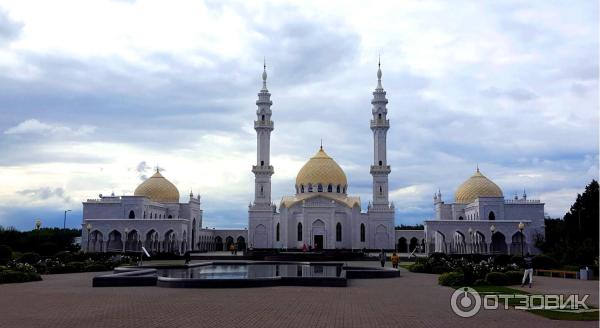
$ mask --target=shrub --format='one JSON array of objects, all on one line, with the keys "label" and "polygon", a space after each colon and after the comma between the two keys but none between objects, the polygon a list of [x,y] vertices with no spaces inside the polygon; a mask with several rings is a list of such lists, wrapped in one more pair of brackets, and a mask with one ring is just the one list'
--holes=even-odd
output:
[{"label": "shrub", "polygon": [[61,262],[66,263],[73,261],[73,255],[71,252],[67,251],[61,251],[56,253],[52,256]]},{"label": "shrub", "polygon": [[99,263],[94,263],[89,265],[88,264],[85,268],[85,271],[89,272],[104,271],[110,271],[111,269],[107,266],[105,264]]},{"label": "shrub", "polygon": [[12,258],[13,254],[12,249],[8,246],[4,245],[0,245],[0,264],[2,265],[8,263]]},{"label": "shrub", "polygon": [[538,255],[534,257],[533,256],[532,263],[534,268],[539,269],[551,269],[556,268],[559,266],[556,260],[548,256],[542,255]]},{"label": "shrub", "polygon": [[453,271],[452,270],[451,268],[445,265],[436,265],[431,268],[431,273],[436,274],[441,274],[445,273]]},{"label": "shrub", "polygon": [[7,283],[16,283],[42,280],[41,276],[34,272],[22,272],[10,270],[0,271],[0,284]]},{"label": "shrub", "polygon": [[478,279],[472,284],[475,286],[485,286],[490,285],[483,279]]},{"label": "shrub", "polygon": [[464,276],[462,273],[458,272],[448,272],[443,274],[438,277],[438,282],[440,285],[447,286],[460,286],[464,285]]},{"label": "shrub", "polygon": [[425,271],[425,267],[423,264],[417,263],[415,263],[409,266],[409,271],[414,272],[420,273],[424,273]]},{"label": "shrub", "polygon": [[563,270],[568,271],[577,271],[577,272],[583,267],[576,265],[564,265],[562,268]]},{"label": "shrub", "polygon": [[504,274],[506,274],[509,286],[510,285],[516,285],[521,284],[523,275],[523,272],[519,271],[508,271]]},{"label": "shrub", "polygon": [[59,247],[56,243],[52,242],[44,242],[40,244],[39,250],[42,255],[46,256],[50,256],[58,252],[60,248]]},{"label": "shrub", "polygon": [[32,252],[27,252],[29,253],[24,253],[18,260],[19,262],[24,263],[31,264],[31,265],[35,264],[39,262],[41,258],[39,254]]},{"label": "shrub", "polygon": [[523,258],[524,257],[515,255],[516,256],[512,256],[510,262],[515,264],[520,267],[523,267]]},{"label": "shrub", "polygon": [[486,282],[492,285],[497,285],[499,286],[508,285],[509,281],[507,276],[505,273],[497,272],[491,272],[487,274],[485,278]]}]

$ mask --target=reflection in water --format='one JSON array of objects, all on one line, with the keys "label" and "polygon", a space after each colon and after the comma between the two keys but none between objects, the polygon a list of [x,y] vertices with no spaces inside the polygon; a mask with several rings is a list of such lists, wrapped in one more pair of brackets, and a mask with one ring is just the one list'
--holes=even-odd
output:
[{"label": "reflection in water", "polygon": [[342,269],[340,265],[316,265],[294,264],[217,264],[215,265],[200,266],[186,269],[158,269],[158,275],[163,277],[180,278],[219,279],[248,279],[278,277],[340,277]]}]

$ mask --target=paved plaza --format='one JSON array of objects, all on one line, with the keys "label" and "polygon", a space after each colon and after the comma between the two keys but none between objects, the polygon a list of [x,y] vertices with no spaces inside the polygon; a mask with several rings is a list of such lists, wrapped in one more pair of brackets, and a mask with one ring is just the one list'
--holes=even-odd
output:
[{"label": "paved plaza", "polygon": [[[465,319],[455,316],[450,307],[450,299],[453,289],[437,285],[437,275],[411,273],[403,270],[400,278],[384,279],[350,280],[348,287],[279,287],[232,289],[179,289],[152,287],[91,288],[92,277],[100,273],[87,273],[44,276],[44,281],[28,283],[0,285],[0,327],[218,327],[441,327],[481,327],[484,323],[486,327],[598,327],[598,322],[555,321],[517,310],[482,311],[473,318]],[[538,279],[540,288],[553,285],[557,289],[572,288],[580,292],[590,288],[596,306],[598,299],[598,281],[586,282],[553,278]]]}]

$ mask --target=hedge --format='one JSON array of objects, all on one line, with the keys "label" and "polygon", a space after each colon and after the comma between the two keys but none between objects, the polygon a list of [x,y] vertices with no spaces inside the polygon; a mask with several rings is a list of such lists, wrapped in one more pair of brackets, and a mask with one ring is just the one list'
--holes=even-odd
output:
[{"label": "hedge", "polygon": [[11,248],[8,246],[4,245],[0,245],[0,265],[3,265],[9,262],[12,258],[13,253]]},{"label": "hedge", "polygon": [[506,274],[508,280],[508,284],[511,285],[517,285],[521,284],[523,275],[523,272],[521,271],[508,271],[504,274]]},{"label": "hedge", "polygon": [[42,280],[41,276],[37,273],[33,272],[22,272],[10,270],[6,270],[4,271],[0,271],[0,284],[9,283],[17,283]]},{"label": "hedge", "polygon": [[39,262],[41,258],[39,254],[32,252],[27,252],[29,253],[25,253],[17,260],[22,263],[27,263],[33,265]]},{"label": "hedge", "polygon": [[462,273],[458,272],[448,272],[443,274],[438,277],[438,282],[440,285],[447,286],[460,286],[464,285],[464,276]]},{"label": "hedge", "polygon": [[503,285],[507,285],[509,284],[509,280],[508,276],[504,273],[500,272],[491,272],[487,274],[485,278],[486,282],[492,285],[503,286]]}]

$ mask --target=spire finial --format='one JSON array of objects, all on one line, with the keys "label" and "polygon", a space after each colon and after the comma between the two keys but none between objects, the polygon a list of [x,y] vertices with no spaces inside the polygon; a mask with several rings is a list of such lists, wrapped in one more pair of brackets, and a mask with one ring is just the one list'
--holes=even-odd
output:
[{"label": "spire finial", "polygon": [[476,170],[479,174],[480,172],[480,170],[477,162],[476,166]]},{"label": "spire finial", "polygon": [[267,90],[266,83],[267,78],[266,65],[266,57],[264,57],[263,66],[262,81],[263,79],[263,86],[262,90],[266,91]]},{"label": "spire finial", "polygon": [[320,142],[320,150],[323,150],[323,140],[321,137]]},{"label": "spire finial", "polygon": [[156,172],[159,173],[160,169],[158,163],[155,168]]},{"label": "spire finial", "polygon": [[381,82],[382,73],[381,69],[381,65],[380,56],[379,54],[378,67],[377,75],[378,81],[377,89],[383,89]]}]

